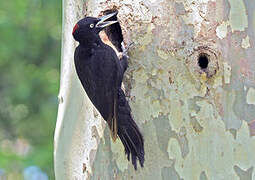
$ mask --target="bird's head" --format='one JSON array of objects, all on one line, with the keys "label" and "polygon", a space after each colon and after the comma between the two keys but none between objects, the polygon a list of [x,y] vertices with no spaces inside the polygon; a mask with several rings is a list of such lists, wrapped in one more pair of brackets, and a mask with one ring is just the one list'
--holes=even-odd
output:
[{"label": "bird's head", "polygon": [[95,39],[99,38],[99,32],[105,28],[106,27],[118,22],[119,21],[106,21],[110,18],[116,15],[118,13],[116,12],[109,14],[99,18],[91,17],[86,17],[77,22],[78,23],[74,26],[72,34],[75,40],[79,42],[90,42],[94,40]]}]

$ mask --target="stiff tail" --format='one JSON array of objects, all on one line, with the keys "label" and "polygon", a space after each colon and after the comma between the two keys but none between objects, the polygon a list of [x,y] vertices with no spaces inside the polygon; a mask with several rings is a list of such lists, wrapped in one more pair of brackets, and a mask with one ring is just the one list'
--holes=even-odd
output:
[{"label": "stiff tail", "polygon": [[132,163],[136,171],[137,167],[137,160],[139,160],[141,167],[143,167],[144,161],[144,142],[142,134],[140,132],[138,127],[133,119],[131,115],[131,110],[124,93],[121,87],[118,91],[118,114],[117,118],[118,130],[118,135],[124,146],[126,155],[127,155],[127,159],[130,160],[130,153],[131,155]]}]

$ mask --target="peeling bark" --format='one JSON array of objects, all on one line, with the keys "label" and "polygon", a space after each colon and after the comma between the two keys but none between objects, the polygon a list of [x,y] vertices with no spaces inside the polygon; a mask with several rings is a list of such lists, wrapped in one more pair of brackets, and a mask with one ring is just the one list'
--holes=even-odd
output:
[{"label": "peeling bark", "polygon": [[[163,0],[156,1],[134,0],[85,1],[77,0],[65,0],[64,5],[62,61],[61,72],[60,102],[55,137],[55,171],[57,179],[175,179],[250,179],[255,178],[253,170],[255,163],[254,151],[255,147],[254,137],[255,133],[255,47],[255,2],[247,0],[196,0],[179,0],[175,1]],[[83,91],[74,70],[73,59],[73,53],[76,45],[71,35],[72,28],[76,21],[86,15],[97,16],[107,9],[119,9],[118,17],[122,28],[124,40],[126,44],[134,42],[134,46],[130,50],[129,67],[125,76],[125,85],[134,118],[142,130],[145,141],[145,167],[135,172],[132,166],[126,159],[122,145],[118,139],[115,144],[110,140],[109,129],[104,130],[105,124]],[[198,62],[201,55],[208,59],[208,66],[201,68]]]}]

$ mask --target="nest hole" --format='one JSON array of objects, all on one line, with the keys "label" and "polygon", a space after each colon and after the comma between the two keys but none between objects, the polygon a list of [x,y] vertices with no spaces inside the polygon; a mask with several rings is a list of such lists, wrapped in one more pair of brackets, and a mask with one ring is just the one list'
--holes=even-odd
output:
[{"label": "nest hole", "polygon": [[208,67],[209,61],[208,55],[204,53],[200,53],[202,54],[199,54],[198,59],[198,64],[200,68],[204,70],[205,69]]},{"label": "nest hole", "polygon": [[[108,38],[115,47],[119,52],[122,52],[121,44],[123,41],[123,37],[121,27],[119,22],[116,23],[108,27],[104,30]],[[116,9],[108,9],[102,12],[104,13],[103,14],[105,15],[115,12],[119,13],[118,12]],[[118,21],[117,14],[116,15],[110,18],[109,20],[114,21]]]}]

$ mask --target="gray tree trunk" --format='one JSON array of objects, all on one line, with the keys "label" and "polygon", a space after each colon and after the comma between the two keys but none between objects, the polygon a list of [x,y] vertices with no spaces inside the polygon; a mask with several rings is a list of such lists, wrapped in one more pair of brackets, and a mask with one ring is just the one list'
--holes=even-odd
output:
[{"label": "gray tree trunk", "polygon": [[[183,179],[218,180],[222,179],[245,180],[255,179],[254,167],[255,163],[255,143],[254,139],[255,131],[255,2],[248,0],[175,0],[111,0],[107,1],[99,0],[64,0],[63,5],[63,38],[61,76],[61,84],[59,96],[60,101],[55,136],[55,172],[57,180],[80,179],[159,179],[168,180]],[[77,45],[72,38],[71,32],[75,22],[85,16],[98,16],[102,11],[114,8],[118,9],[120,22],[126,44],[134,42],[134,47],[130,49],[129,67],[125,75],[125,84],[134,119],[138,124],[144,136],[145,142],[145,167],[135,172],[131,164],[126,159],[123,147],[119,139],[115,144],[111,141],[109,131],[104,122],[85,94],[74,70],[73,57],[74,49]]]}]

